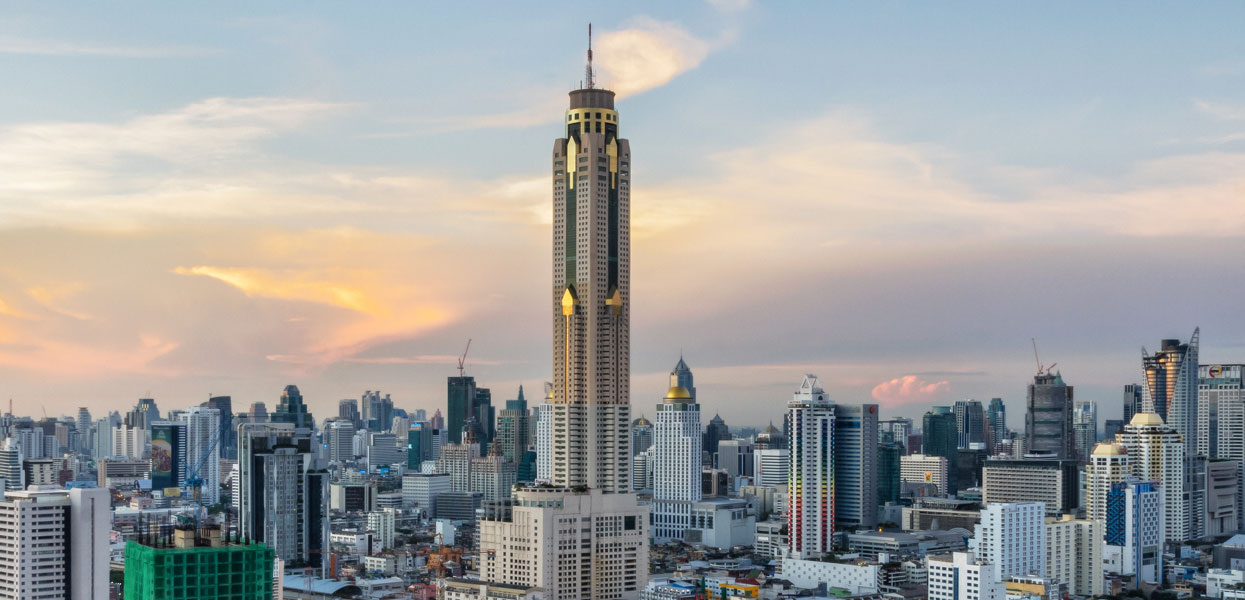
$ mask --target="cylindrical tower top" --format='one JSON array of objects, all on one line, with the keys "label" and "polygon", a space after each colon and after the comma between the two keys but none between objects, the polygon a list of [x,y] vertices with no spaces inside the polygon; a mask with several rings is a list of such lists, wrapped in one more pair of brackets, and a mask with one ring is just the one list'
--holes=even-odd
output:
[{"label": "cylindrical tower top", "polygon": [[570,109],[597,108],[613,110],[615,94],[613,91],[601,89],[578,89],[570,92]]}]

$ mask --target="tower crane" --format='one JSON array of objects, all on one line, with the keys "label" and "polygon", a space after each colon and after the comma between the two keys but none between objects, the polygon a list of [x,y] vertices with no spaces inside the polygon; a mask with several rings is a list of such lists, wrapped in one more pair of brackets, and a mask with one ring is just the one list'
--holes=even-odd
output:
[{"label": "tower crane", "polygon": [[224,435],[228,428],[232,419],[232,414],[228,418],[222,419],[222,425],[210,441],[202,456],[194,463],[188,471],[183,486],[191,492],[194,502],[201,504],[201,494],[204,481],[199,475],[201,471]]},{"label": "tower crane", "polygon": [[1035,358],[1035,362],[1037,365],[1037,375],[1050,374],[1054,369],[1057,363],[1053,363],[1049,367],[1045,367],[1040,361],[1038,355],[1038,351],[1035,338],[1031,338]]},{"label": "tower crane", "polygon": [[471,339],[469,338],[465,349],[461,357],[458,358],[458,365],[459,377],[462,377],[464,372],[464,366],[465,362],[471,343]]}]

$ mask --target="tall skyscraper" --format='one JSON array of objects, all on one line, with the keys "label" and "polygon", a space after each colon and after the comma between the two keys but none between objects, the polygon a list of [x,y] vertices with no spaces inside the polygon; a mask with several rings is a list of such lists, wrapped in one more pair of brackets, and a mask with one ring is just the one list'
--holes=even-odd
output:
[{"label": "tall skyscraper", "polygon": [[969,448],[971,444],[977,443],[984,444],[987,438],[986,433],[986,423],[982,405],[980,401],[969,399],[955,402],[953,408],[956,421],[958,439],[956,444],[960,448]]},{"label": "tall skyscraper", "polygon": [[75,429],[78,434],[78,443],[74,449],[84,453],[89,452],[91,446],[92,420],[90,411],[85,407],[79,407],[75,424]]},{"label": "tall skyscraper", "polygon": [[693,400],[696,400],[696,389],[694,383],[694,377],[692,372],[681,354],[679,360],[670,373],[670,381],[669,385],[671,388],[678,387],[682,387],[688,390]]},{"label": "tall skyscraper", "polygon": [[1189,520],[1187,500],[1185,493],[1185,445],[1180,435],[1173,427],[1166,425],[1156,413],[1138,413],[1117,437],[1118,442],[1127,450],[1132,475],[1143,481],[1153,481],[1158,483],[1163,496],[1164,526],[1164,540],[1174,542],[1182,542],[1189,539]]},{"label": "tall skyscraper", "polygon": [[105,488],[77,488],[69,490],[37,486],[31,489],[5,492],[0,504],[0,600],[64,599],[69,600],[96,600],[109,597],[109,532],[111,528],[111,493]]},{"label": "tall skyscraper", "polygon": [[1097,442],[1097,407],[1095,402],[1075,402],[1073,421],[1074,439],[1074,445],[1078,459],[1083,462],[1088,462],[1091,454]]},{"label": "tall skyscraper", "polygon": [[276,409],[271,415],[271,422],[276,423],[291,423],[297,428],[314,429],[314,418],[303,401],[303,397],[296,385],[287,385],[283,391]]},{"label": "tall skyscraper", "polygon": [[636,455],[652,447],[654,443],[654,426],[652,422],[642,415],[632,423],[632,454]]},{"label": "tall skyscraper", "polygon": [[382,395],[381,391],[366,390],[361,398],[362,419],[366,428],[370,431],[378,432],[388,430],[393,418],[394,406],[389,394]]},{"label": "tall skyscraper", "polygon": [[1139,587],[1139,583],[1159,584],[1163,582],[1164,519],[1163,494],[1156,482],[1131,480],[1112,484],[1107,496],[1107,512],[1104,545],[1104,563],[1114,575],[1134,575],[1134,587]]},{"label": "tall skyscraper", "polygon": [[827,397],[817,377],[811,374],[806,376],[788,404],[787,419],[790,430],[790,465],[788,487],[788,550],[794,558],[805,559],[818,558],[832,552],[836,517],[835,496],[835,406]]},{"label": "tall skyscraper", "polygon": [[505,460],[517,463],[521,461],[531,442],[528,438],[530,428],[528,422],[528,409],[522,386],[520,386],[517,399],[506,401],[506,408],[502,410],[498,418],[497,429],[497,442],[501,447]]},{"label": "tall skyscraper", "polygon": [[1101,597],[1104,591],[1103,542],[1105,522],[1086,519],[1076,519],[1072,514],[1046,518],[1046,530],[1045,577],[1052,582],[1067,584],[1069,595],[1079,597]]},{"label": "tall skyscraper", "polygon": [[[327,420],[324,434],[328,449],[327,460],[337,465],[344,465],[353,461],[355,457],[353,446],[353,441],[356,431],[353,423],[347,418],[337,417],[339,418]],[[418,470],[417,465],[414,470]]]},{"label": "tall skyscraper", "polygon": [[1219,447],[1221,439],[1227,447],[1242,443],[1240,436],[1235,442],[1222,434],[1242,436],[1245,432],[1245,424],[1240,406],[1245,402],[1245,392],[1242,385],[1242,369],[1245,365],[1237,364],[1220,364],[1216,365],[1198,365],[1198,410],[1197,453],[1211,458],[1237,458],[1224,455]]},{"label": "tall skyscraper", "polygon": [[552,405],[547,399],[536,407],[535,413],[537,421],[536,450],[536,475],[537,481],[548,483],[552,481],[552,472],[553,462],[552,457],[553,439]]},{"label": "tall skyscraper", "polygon": [[142,429],[150,429],[151,423],[160,419],[160,414],[155,399],[144,398],[138,400],[134,409],[127,413],[125,417],[125,424],[131,427]]},{"label": "tall skyscraper", "polygon": [[701,501],[701,442],[700,409],[688,389],[681,386],[671,387],[657,408],[656,424],[654,428],[652,530],[653,539],[657,543],[683,539],[683,532],[690,528],[693,503]]},{"label": "tall skyscraper", "polygon": [[361,429],[363,424],[357,400],[351,398],[339,400],[338,417],[349,421],[353,426],[355,430]]},{"label": "tall skyscraper", "polygon": [[981,522],[975,526],[974,536],[970,541],[970,547],[978,558],[990,564],[995,570],[996,578],[1031,575],[1044,576],[1046,547],[1045,530],[1046,507],[1040,502],[1023,502],[1019,503],[990,503],[981,510]]},{"label": "tall skyscraper", "polygon": [[988,449],[992,454],[998,451],[1007,434],[1006,421],[1006,408],[1001,398],[992,398],[989,403],[986,413],[988,440]]},{"label": "tall skyscraper", "polygon": [[477,387],[475,391],[474,417],[480,427],[480,440],[482,451],[486,451],[491,446],[496,435],[496,412],[491,400],[491,390],[487,388],[481,388]]},{"label": "tall skyscraper", "polygon": [[[552,296],[554,381],[551,400],[551,487],[527,487],[516,490],[514,502],[490,503],[480,524],[480,577],[487,581],[542,587],[551,598],[604,598],[635,600],[648,580],[648,511],[630,491],[631,454],[630,365],[630,153],[628,141],[618,137],[619,115],[614,109],[614,92],[594,87],[590,49],[584,88],[570,92],[570,107],[564,116],[565,135],[555,141],[553,151],[553,281]],[[548,526],[572,520],[580,526],[568,528]]]},{"label": "tall skyscraper", "polygon": [[221,444],[219,439],[214,445],[213,440],[222,434],[221,422],[222,418],[220,409],[193,406],[180,416],[181,422],[185,424],[187,476],[192,475],[193,469],[198,468],[197,476],[202,482],[200,497],[205,504],[217,504],[220,500],[220,487],[221,481],[220,470]]},{"label": "tall skyscraper", "polygon": [[946,459],[947,478],[945,487],[939,485],[939,493],[948,496],[954,496],[958,490],[958,484],[956,468],[958,461],[958,431],[952,407],[936,406],[924,414],[922,426],[922,454],[926,456],[938,456]]},{"label": "tall skyscraper", "polygon": [[884,505],[888,503],[898,503],[901,495],[901,467],[902,447],[898,442],[890,441],[884,441],[878,445],[878,465],[877,470],[878,484],[877,501],[878,505]]},{"label": "tall skyscraper", "polygon": [[707,453],[711,461],[713,456],[717,453],[719,443],[724,440],[732,439],[733,437],[728,427],[720,415],[716,414],[705,428],[702,440],[703,451]]},{"label": "tall skyscraper", "polygon": [[1134,415],[1141,412],[1146,412],[1143,403],[1143,390],[1144,386],[1140,384],[1126,384],[1123,389],[1123,417],[1122,422],[1125,424],[1129,423]]},{"label": "tall skyscraper", "polygon": [[153,489],[165,489],[181,487],[185,481],[187,465],[187,428],[184,422],[156,421],[151,424],[151,475]]},{"label": "tall skyscraper", "polygon": [[1186,456],[1196,456],[1198,448],[1198,375],[1199,329],[1195,328],[1188,344],[1183,344],[1177,339],[1165,339],[1161,341],[1160,349],[1152,355],[1143,349],[1143,404],[1146,411],[1158,414],[1164,422],[1181,435],[1186,448]]},{"label": "tall skyscraper", "polygon": [[212,396],[206,401],[200,405],[206,408],[213,408],[219,410],[223,432],[218,445],[220,449],[220,455],[222,459],[236,460],[237,441],[236,436],[236,429],[233,425],[233,419],[232,400],[231,396]]},{"label": "tall skyscraper", "polygon": [[836,524],[841,528],[874,527],[877,523],[878,489],[878,404],[837,404],[835,408],[834,461],[835,472],[834,483]]},{"label": "tall skyscraper", "polygon": [[1126,448],[1112,440],[1097,444],[1085,468],[1084,501],[1087,519],[1105,523],[1107,515],[1107,496],[1114,484],[1124,481],[1132,473]]},{"label": "tall skyscraper", "polygon": [[434,431],[429,422],[419,421],[411,424],[407,434],[407,466],[408,472],[419,472],[420,466],[424,461],[433,460],[433,443]]},{"label": "tall skyscraper", "polygon": [[287,422],[273,423],[245,423],[239,426],[239,532],[243,538],[261,542],[272,548],[287,567],[315,567],[325,574],[328,564],[329,528],[328,513],[329,505],[328,474],[315,463],[309,431]]},{"label": "tall skyscraper", "polygon": [[448,432],[448,441],[452,444],[461,444],[463,428],[468,419],[476,416],[476,384],[473,376],[452,376],[447,378],[447,409],[446,428]]},{"label": "tall skyscraper", "polygon": [[1074,406],[1073,387],[1066,385],[1059,373],[1051,374],[1047,372],[1037,374],[1034,378],[1034,382],[1028,386],[1026,410],[1026,453],[1053,453],[1057,459],[1065,460],[1076,459],[1073,423],[1073,412]]}]

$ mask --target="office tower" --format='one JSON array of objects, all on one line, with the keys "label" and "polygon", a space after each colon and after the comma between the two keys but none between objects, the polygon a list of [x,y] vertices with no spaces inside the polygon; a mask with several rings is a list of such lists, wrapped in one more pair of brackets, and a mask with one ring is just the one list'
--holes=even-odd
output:
[{"label": "office tower", "polygon": [[1045,525],[1046,509],[1041,502],[1023,502],[1019,503],[988,503],[981,511],[981,521],[975,526],[974,536],[970,541],[970,548],[978,558],[990,564],[995,569],[995,576],[1001,579],[1014,576],[1036,575],[1040,577],[1045,574],[1045,556],[1046,548]]},{"label": "office tower", "polygon": [[755,449],[753,443],[747,440],[735,439],[719,441],[718,451],[715,460],[716,467],[726,471],[732,478],[745,477],[752,477],[754,473],[754,455]]},{"label": "office tower", "polygon": [[234,414],[232,408],[232,396],[211,396],[209,400],[200,405],[206,408],[213,408],[220,411],[221,424],[223,433],[218,445],[220,449],[220,455],[222,459],[237,460],[237,448],[236,429],[233,425]]},{"label": "office tower", "polygon": [[474,419],[470,419],[464,425],[464,431],[465,435],[461,443],[442,446],[440,454],[436,460],[436,470],[440,473],[449,473],[451,477],[451,490],[457,492],[471,492],[471,478],[470,469],[473,460],[481,456],[477,433],[473,427]]},{"label": "office tower", "polygon": [[43,429],[39,428],[32,429],[18,429],[15,438],[22,453],[23,459],[38,459],[47,457],[49,455],[45,451],[46,445],[44,440],[45,436]]},{"label": "office tower", "polygon": [[1162,584],[1163,578],[1162,557],[1164,549],[1164,519],[1163,494],[1156,482],[1130,480],[1112,484],[1107,497],[1107,513],[1103,553],[1107,570],[1117,575],[1134,575],[1136,583]]},{"label": "office tower", "polygon": [[647,491],[651,493],[655,485],[655,453],[652,447],[636,455],[632,459],[632,482],[633,492]]},{"label": "office tower", "polygon": [[111,455],[138,459],[144,457],[148,439],[148,430],[123,424],[113,428],[111,437],[113,442]]},{"label": "office tower", "polygon": [[469,491],[482,494],[485,501],[500,500],[511,497],[511,492],[517,482],[517,464],[504,458],[500,445],[494,444],[485,456],[471,459],[469,469]]},{"label": "office tower", "polygon": [[502,410],[498,418],[497,431],[497,442],[501,446],[503,454],[506,460],[517,463],[522,460],[531,442],[528,437],[529,430],[527,401],[524,396],[522,386],[519,386],[518,399],[506,401],[506,408]]},{"label": "office tower", "polygon": [[407,455],[397,446],[397,439],[394,434],[369,431],[365,455],[368,471],[374,473],[386,473],[394,465],[404,465],[407,461]]},{"label": "office tower", "polygon": [[861,527],[874,527],[877,523],[878,489],[878,404],[838,404],[835,408],[834,420],[835,426],[833,446],[835,510],[836,527],[842,529]]},{"label": "office tower", "polygon": [[658,407],[654,429],[653,468],[652,536],[656,544],[683,539],[683,532],[691,527],[692,505],[703,497],[700,483],[701,463],[701,431],[699,406],[686,387],[671,387]]},{"label": "office tower", "polygon": [[378,432],[388,430],[394,414],[394,406],[389,394],[381,395],[380,391],[366,390],[361,397],[362,420],[366,429]]},{"label": "office tower", "polygon": [[273,597],[275,553],[265,544],[224,540],[219,529],[196,530],[189,526],[178,526],[172,533],[172,539],[162,544],[151,544],[133,540],[126,542],[124,580],[125,600],[165,598],[193,598],[197,600],[269,600]]},{"label": "office tower", "polygon": [[947,459],[941,456],[918,454],[911,454],[900,457],[900,475],[901,483],[918,483],[931,484],[935,486],[939,495],[947,496],[949,469]]},{"label": "office tower", "polygon": [[670,378],[669,387],[673,388],[678,387],[682,387],[688,390],[693,401],[697,399],[694,381],[694,376],[681,354],[679,360],[670,373]]},{"label": "office tower", "polygon": [[877,505],[884,505],[891,503],[898,503],[901,496],[901,467],[902,447],[898,442],[888,441],[878,445],[877,488]]},{"label": "office tower", "polygon": [[1144,386],[1140,384],[1126,384],[1123,389],[1123,423],[1126,424],[1130,422],[1135,414],[1142,412],[1146,412],[1143,402],[1143,390]]},{"label": "office tower", "polygon": [[402,485],[402,492],[405,506],[418,506],[431,516],[436,496],[451,491],[450,475],[446,473],[409,473],[403,474]]},{"label": "office tower", "polygon": [[717,413],[706,426],[702,439],[703,451],[712,459],[717,452],[719,442],[733,438],[729,428]]},{"label": "office tower", "polygon": [[447,423],[448,439],[451,444],[461,444],[463,427],[468,419],[475,416],[476,383],[473,376],[452,376],[447,378]]},{"label": "office tower", "polygon": [[400,437],[405,436],[410,428],[411,421],[409,417],[396,411],[387,430],[388,432]]},{"label": "office tower", "polygon": [[[220,409],[192,406],[181,416],[181,422],[185,425],[187,477],[196,476],[201,482],[199,497],[203,503],[209,505],[217,504],[220,500],[220,477],[221,441],[217,437],[222,437],[222,417]],[[192,490],[192,495],[197,491]]]},{"label": "office tower", "polygon": [[108,419],[98,419],[92,423],[91,443],[92,443],[89,453],[91,457],[97,460],[105,458],[112,455],[113,439],[112,440],[113,429]]},{"label": "office tower", "polygon": [[1021,460],[1009,459],[992,459],[986,461],[983,470],[982,501],[986,503],[1005,503],[1038,502],[1043,503],[1048,515],[1056,516],[1069,513],[1076,513],[1080,505],[1080,475],[1077,461],[1030,457]]},{"label": "office tower", "polygon": [[79,407],[75,424],[75,429],[78,434],[78,442],[74,447],[78,452],[86,453],[90,451],[91,445],[92,419],[90,412],[86,407]]},{"label": "office tower", "polygon": [[1183,472],[1184,479],[1183,494],[1187,524],[1186,529],[1189,539],[1195,540],[1203,539],[1206,535],[1207,500],[1206,489],[1207,481],[1208,459],[1204,456],[1185,456]]},{"label": "office tower", "polygon": [[339,465],[344,465],[354,460],[355,456],[353,442],[356,431],[352,421],[341,417],[327,421],[324,433],[328,448],[327,461]]},{"label": "office tower", "polygon": [[1240,465],[1238,461],[1225,459],[1214,459],[1207,464],[1205,489],[1206,499],[1206,514],[1204,532],[1204,537],[1219,537],[1238,532],[1241,508],[1237,496],[1240,486]]},{"label": "office tower", "polygon": [[1113,441],[1106,441],[1096,445],[1085,468],[1084,487],[1084,501],[1087,518],[1105,524],[1107,512],[1107,497],[1112,485],[1123,481],[1130,475],[1131,471],[1128,453],[1125,447]]},{"label": "office tower", "polygon": [[495,409],[491,402],[491,389],[477,387],[475,394],[475,409],[474,416],[480,428],[480,440],[482,451],[487,450],[492,444],[496,434],[496,420]]},{"label": "office tower", "polygon": [[1104,594],[1104,580],[1102,544],[1105,527],[1104,522],[1090,519],[1076,519],[1074,515],[1066,514],[1058,517],[1047,517],[1045,524],[1046,535],[1045,554],[1045,577],[1053,582],[1066,584],[1068,595],[1079,597],[1096,597]]},{"label": "office tower", "polygon": [[38,487],[30,490],[8,491],[0,502],[0,599],[25,600],[45,599],[96,600],[109,597],[109,532],[111,528],[111,499],[109,490],[98,488],[77,488],[70,490]]},{"label": "office tower", "polygon": [[756,450],[754,459],[755,475],[754,480],[757,485],[779,488],[788,484],[790,472],[790,451],[784,447],[783,449],[766,449]]},{"label": "office tower", "polygon": [[151,467],[152,487],[156,490],[181,487],[185,481],[187,468],[187,426],[184,422],[156,421],[151,424]]},{"label": "office tower", "polygon": [[755,444],[756,450],[785,450],[788,446],[788,442],[786,437],[781,430],[776,428],[771,421],[764,430],[757,436]]},{"label": "office tower", "polygon": [[1199,329],[1195,328],[1188,344],[1183,344],[1177,339],[1165,339],[1161,341],[1160,349],[1152,355],[1143,349],[1143,406],[1147,412],[1157,413],[1162,420],[1180,434],[1186,447],[1185,456],[1196,456],[1199,445],[1197,437],[1198,423],[1198,375]]},{"label": "office tower", "polygon": [[654,445],[654,426],[652,422],[642,415],[632,423],[632,454],[635,455],[648,449]]},{"label": "office tower", "polygon": [[246,423],[239,426],[239,531],[242,538],[261,542],[273,549],[278,557],[289,567],[315,567],[323,573],[327,571],[329,538],[328,504],[328,474],[315,464],[309,431],[287,422],[273,423]]},{"label": "office tower", "polygon": [[986,564],[975,558],[972,553],[954,552],[949,555],[930,555],[926,557],[928,600],[1005,600],[1007,596],[1005,587],[992,565]]},{"label": "office tower", "polygon": [[141,429],[150,429],[151,423],[160,419],[160,414],[155,399],[145,398],[137,401],[135,408],[128,412],[124,420],[124,424],[131,427]]},{"label": "office tower", "polygon": [[407,434],[407,469],[411,472],[418,472],[423,462],[429,460],[433,460],[433,439],[435,432],[427,421],[419,421],[411,424]]},{"label": "office tower", "polygon": [[552,404],[547,400],[536,406],[537,429],[536,444],[536,456],[537,480],[543,482],[552,482],[553,452],[553,441]]},{"label": "office tower", "polygon": [[1117,441],[1127,450],[1132,475],[1144,481],[1154,481],[1158,483],[1163,494],[1164,526],[1164,540],[1172,542],[1182,542],[1189,539],[1189,525],[1184,487],[1185,447],[1180,434],[1163,422],[1160,416],[1155,413],[1138,413],[1117,437]]},{"label": "office tower", "polygon": [[0,491],[15,491],[24,489],[25,476],[22,461],[21,452],[16,440],[12,438],[6,438],[0,448],[0,477],[4,484]]},{"label": "office tower", "polygon": [[962,448],[967,448],[974,443],[984,444],[986,440],[986,424],[982,405],[980,401],[969,399],[954,402],[953,411],[955,416],[957,429],[957,447]]},{"label": "office tower", "polygon": [[958,432],[952,407],[936,406],[923,415],[922,434],[922,455],[943,457],[946,462],[946,477],[943,485],[939,485],[939,494],[953,496],[958,490],[957,474],[955,468],[958,462]]},{"label": "office tower", "polygon": [[984,443],[975,443],[969,448],[962,448],[957,451],[957,459],[953,469],[956,473],[958,487],[962,490],[983,487],[983,470],[989,455]]},{"label": "office tower", "polygon": [[832,551],[836,516],[835,495],[835,418],[836,406],[829,401],[817,377],[811,374],[806,376],[788,405],[787,419],[790,429],[790,463],[788,489],[788,549],[793,557],[803,559],[819,558]]},{"label": "office tower", "polygon": [[1108,419],[1104,421],[1102,436],[1100,439],[1109,441],[1115,439],[1116,434],[1122,431],[1125,422],[1117,419]]},{"label": "office tower", "polygon": [[446,430],[446,424],[445,419],[440,410],[441,409],[437,409],[429,420],[430,423],[435,430],[444,431]]},{"label": "office tower", "polygon": [[291,423],[297,428],[314,429],[314,418],[304,403],[302,395],[296,385],[287,385],[283,391],[276,409],[271,415],[271,423]]},{"label": "office tower", "polygon": [[357,400],[353,399],[341,399],[339,403],[338,417],[350,422],[356,430],[363,429],[363,424],[362,419]]},{"label": "office tower", "polygon": [[1096,402],[1076,402],[1073,417],[1074,445],[1077,459],[1083,462],[1087,462],[1097,442],[1097,417]]},{"label": "office tower", "polygon": [[1076,459],[1073,429],[1073,410],[1074,404],[1073,387],[1066,385],[1059,373],[1053,374],[1047,372],[1035,375],[1033,383],[1028,386],[1025,422],[1026,439],[1025,450],[1026,454],[1053,454],[1056,459]]},{"label": "office tower", "polygon": [[1007,436],[1006,417],[1006,408],[1001,398],[992,398],[989,403],[986,412],[988,450],[992,454],[998,452],[1000,446]]},{"label": "office tower", "polygon": [[1245,434],[1245,424],[1241,408],[1245,403],[1245,395],[1242,384],[1242,364],[1222,364],[1218,365],[1198,365],[1198,411],[1197,454],[1214,458],[1234,458],[1225,455],[1220,448],[1220,439],[1228,447],[1242,443],[1240,437],[1231,441],[1227,436]]},{"label": "office tower", "polygon": [[248,412],[248,422],[259,423],[270,422],[270,416],[264,402],[255,402],[252,403]]}]

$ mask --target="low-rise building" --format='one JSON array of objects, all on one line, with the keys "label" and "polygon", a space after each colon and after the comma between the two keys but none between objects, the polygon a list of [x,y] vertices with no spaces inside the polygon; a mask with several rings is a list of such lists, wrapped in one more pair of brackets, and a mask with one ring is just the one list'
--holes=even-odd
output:
[{"label": "low-rise building", "polygon": [[460,578],[446,578],[444,582],[441,598],[445,600],[546,600],[546,595],[544,590],[538,587],[533,587],[485,582],[477,580]]},{"label": "low-rise building", "polygon": [[786,558],[782,563],[780,576],[798,587],[812,589],[824,583],[827,587],[843,589],[854,595],[872,594],[878,592],[879,578],[879,565],[875,563],[842,563]]}]

